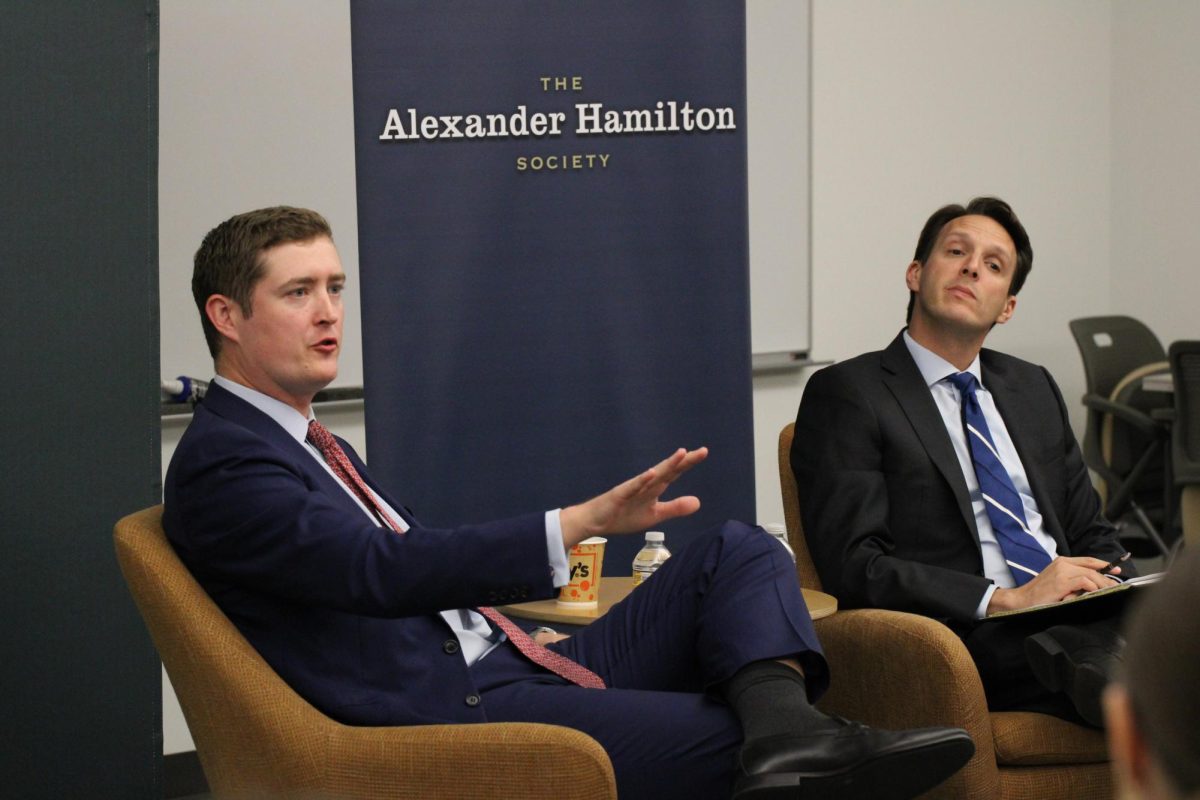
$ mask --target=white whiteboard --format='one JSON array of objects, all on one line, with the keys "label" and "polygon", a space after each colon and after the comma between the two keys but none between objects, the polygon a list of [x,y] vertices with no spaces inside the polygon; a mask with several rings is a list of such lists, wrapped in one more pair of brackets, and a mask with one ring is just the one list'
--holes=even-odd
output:
[{"label": "white whiteboard", "polygon": [[810,208],[810,2],[806,0],[747,0],[747,100],[752,354],[807,353],[810,342]]}]

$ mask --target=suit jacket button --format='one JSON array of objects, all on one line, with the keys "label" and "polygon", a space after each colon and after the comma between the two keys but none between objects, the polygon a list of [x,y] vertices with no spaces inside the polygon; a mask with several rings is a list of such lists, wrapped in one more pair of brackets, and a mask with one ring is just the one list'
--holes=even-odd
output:
[{"label": "suit jacket button", "polygon": [[460,648],[458,641],[455,639],[448,639],[443,644],[443,649],[446,654],[454,654],[458,652]]},{"label": "suit jacket button", "polygon": [[499,597],[497,592],[493,591],[489,593],[489,605],[496,605],[499,601]]},{"label": "suit jacket button", "polygon": [[465,699],[466,705],[470,707],[474,707],[478,706],[481,701],[480,695],[473,694],[469,694]]}]

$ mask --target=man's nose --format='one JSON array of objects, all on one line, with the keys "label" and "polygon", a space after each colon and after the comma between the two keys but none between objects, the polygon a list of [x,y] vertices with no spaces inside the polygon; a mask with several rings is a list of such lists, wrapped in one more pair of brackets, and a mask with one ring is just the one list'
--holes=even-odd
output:
[{"label": "man's nose", "polygon": [[980,265],[976,259],[972,258],[965,262],[960,273],[977,279],[980,271]]},{"label": "man's nose", "polygon": [[337,297],[328,291],[323,291],[318,293],[318,301],[316,309],[318,317],[320,322],[336,322],[340,313],[340,305]]}]

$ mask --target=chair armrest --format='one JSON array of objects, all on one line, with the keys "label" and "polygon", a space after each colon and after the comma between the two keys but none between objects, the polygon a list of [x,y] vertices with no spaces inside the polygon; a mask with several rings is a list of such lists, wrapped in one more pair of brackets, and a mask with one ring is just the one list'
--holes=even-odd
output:
[{"label": "chair armrest", "polygon": [[831,689],[822,703],[838,713],[885,727],[912,727],[930,725],[954,725],[962,727],[973,720],[990,732],[983,688],[977,670],[961,640],[946,625],[926,616],[880,609],[843,610],[815,624],[833,674]]},{"label": "chair armrest", "polygon": [[615,779],[609,758],[599,743],[579,730],[529,722],[388,727],[357,727],[337,725],[330,731],[325,792],[334,797],[419,798],[423,800],[456,800],[460,798],[492,798],[501,796],[556,800],[617,798]]},{"label": "chair armrest", "polygon": [[1160,435],[1164,433],[1163,426],[1158,423],[1147,414],[1127,405],[1111,401],[1098,395],[1089,393],[1083,396],[1082,401],[1085,407],[1100,413],[1110,414],[1129,424],[1148,436]]},{"label": "chair armrest", "polygon": [[815,623],[832,675],[830,690],[819,704],[822,710],[884,728],[894,729],[933,726],[963,727],[975,742],[976,754],[962,770],[927,796],[944,797],[998,797],[999,783],[990,718],[979,674],[964,644],[947,626],[931,618],[909,613],[878,609],[858,609],[839,612]]},{"label": "chair armrest", "polygon": [[1158,423],[1162,423],[1168,426],[1172,425],[1176,419],[1176,410],[1172,407],[1166,407],[1152,410],[1150,414],[1151,419]]}]

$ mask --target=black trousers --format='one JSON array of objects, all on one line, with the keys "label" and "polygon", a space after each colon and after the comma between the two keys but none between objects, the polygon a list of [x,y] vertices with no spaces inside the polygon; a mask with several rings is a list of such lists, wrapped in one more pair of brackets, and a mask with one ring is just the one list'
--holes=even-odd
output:
[{"label": "black trousers", "polygon": [[1023,710],[1045,713],[1085,725],[1066,696],[1046,690],[1032,673],[1025,652],[1025,639],[1052,626],[1065,624],[1118,630],[1130,592],[1121,592],[1107,597],[1050,610],[995,621],[981,622],[958,632],[979,670],[989,708],[994,711]]}]

